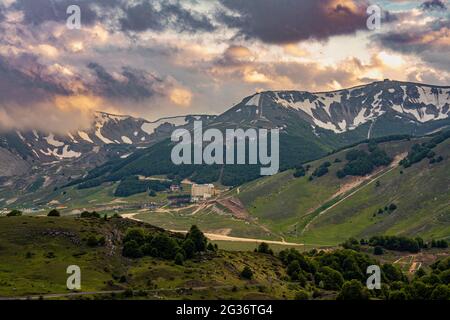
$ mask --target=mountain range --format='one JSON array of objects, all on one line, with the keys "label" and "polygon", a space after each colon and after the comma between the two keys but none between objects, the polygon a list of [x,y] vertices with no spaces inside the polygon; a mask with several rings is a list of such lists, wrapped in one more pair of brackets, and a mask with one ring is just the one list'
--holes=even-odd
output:
[{"label": "mountain range", "polygon": [[[335,150],[369,139],[397,135],[420,136],[437,131],[450,125],[450,87],[385,80],[352,88],[329,92],[313,93],[302,91],[270,91],[258,93],[245,98],[239,103],[220,115],[193,115],[165,118],[152,122],[143,119],[100,112],[96,113],[90,129],[62,134],[27,131],[13,131],[0,134],[0,190],[13,188],[26,193],[38,178],[42,186],[60,187],[72,181],[85,182],[96,178],[95,185],[107,181],[118,181],[130,176],[163,174],[192,179],[197,182],[219,182],[225,185],[234,186],[259,178],[259,169],[255,166],[175,166],[170,161],[171,142],[169,138],[175,128],[191,128],[193,120],[202,120],[205,128],[280,128],[280,169],[285,170],[324,156]],[[93,175],[86,173],[95,168]]]}]

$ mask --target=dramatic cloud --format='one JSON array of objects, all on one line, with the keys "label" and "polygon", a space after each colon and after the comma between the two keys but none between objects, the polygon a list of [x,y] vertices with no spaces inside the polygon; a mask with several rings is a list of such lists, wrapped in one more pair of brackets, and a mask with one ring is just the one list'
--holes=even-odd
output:
[{"label": "dramatic cloud", "polygon": [[407,54],[415,54],[420,56],[423,60],[442,68],[445,70],[449,68],[450,64],[450,35],[450,21],[447,16],[446,18],[432,20],[425,23],[412,26],[408,24],[395,31],[380,34],[375,37],[383,46],[395,51],[401,52]]},{"label": "dramatic cloud", "polygon": [[326,39],[332,36],[352,33],[358,30],[366,28],[367,15],[366,13],[367,5],[366,1],[340,0],[325,0],[321,1],[311,0],[298,1],[294,0],[280,0],[276,1],[266,0],[221,0],[222,5],[233,12],[223,10],[219,14],[219,20],[223,22],[229,27],[239,29],[239,34],[247,38],[256,38],[268,43],[291,43],[309,39]]},{"label": "dramatic cloud", "polygon": [[94,89],[98,95],[104,96],[112,98],[131,99],[137,101],[151,98],[156,94],[158,94],[157,84],[160,84],[164,81],[144,71],[135,69],[130,67],[123,67],[121,73],[114,76],[109,73],[99,64],[92,62],[87,66],[95,73],[97,80]]},{"label": "dramatic cloud", "polygon": [[425,2],[421,5],[421,9],[424,10],[444,10],[446,9],[446,5],[443,1],[439,0],[431,0]]},{"label": "dramatic cloud", "polygon": [[146,1],[144,2],[132,5],[124,9],[125,13],[125,17],[121,21],[122,29],[126,31],[136,31],[138,32],[147,30],[162,31],[171,28],[180,31],[194,32],[201,31],[213,32],[215,28],[209,18],[203,15],[184,8],[182,6],[180,2],[172,3],[165,1],[160,2],[156,1]]},{"label": "dramatic cloud", "polygon": [[[164,116],[197,113],[219,113],[256,91],[285,89],[319,91],[338,89],[386,78],[448,85],[450,77],[448,52],[450,48],[448,1],[426,0],[380,0],[375,2],[382,6],[383,18],[381,30],[371,31],[366,28],[367,8],[374,0],[132,0],[0,0],[0,129],[33,129],[65,131],[88,126],[93,112],[99,110],[154,119]],[[79,31],[66,28],[67,6],[80,5],[82,27]]]},{"label": "dramatic cloud", "polygon": [[74,2],[73,0],[17,0],[11,7],[17,10],[21,10],[24,14],[24,23],[37,25],[48,21],[61,22],[65,22],[68,16],[66,11],[69,6],[75,4],[80,7],[82,14],[83,24],[92,24],[98,17],[96,13],[92,8],[92,1],[84,0]]}]

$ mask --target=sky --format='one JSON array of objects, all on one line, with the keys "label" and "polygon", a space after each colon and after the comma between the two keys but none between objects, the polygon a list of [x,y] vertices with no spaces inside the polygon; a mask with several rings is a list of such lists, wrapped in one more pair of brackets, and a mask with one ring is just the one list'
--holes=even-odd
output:
[{"label": "sky", "polygon": [[[165,116],[193,114],[220,114],[249,95],[266,90],[330,91],[386,79],[445,85],[450,85],[450,2],[446,0],[243,0],[0,0],[0,130],[14,130],[71,131],[90,126],[93,112],[99,111],[136,116],[152,120]],[[367,28],[367,7],[377,5],[381,10],[380,29]],[[75,29],[67,27],[69,5],[79,5],[81,28]]]}]

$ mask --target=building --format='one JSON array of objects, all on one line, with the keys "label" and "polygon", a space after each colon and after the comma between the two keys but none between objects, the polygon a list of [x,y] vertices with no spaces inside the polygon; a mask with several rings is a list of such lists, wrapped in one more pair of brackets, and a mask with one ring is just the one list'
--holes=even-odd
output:
[{"label": "building", "polygon": [[171,192],[177,192],[181,190],[181,186],[176,184],[172,184],[170,187]]},{"label": "building", "polygon": [[216,195],[215,185],[211,184],[207,184],[201,185],[193,184],[191,190],[191,201],[194,202],[203,201],[207,200]]}]

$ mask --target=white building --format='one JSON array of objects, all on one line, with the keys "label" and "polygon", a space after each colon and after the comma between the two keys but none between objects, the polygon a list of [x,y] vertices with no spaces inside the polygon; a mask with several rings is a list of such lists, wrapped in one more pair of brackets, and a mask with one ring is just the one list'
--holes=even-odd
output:
[{"label": "white building", "polygon": [[205,184],[201,185],[193,184],[191,190],[191,201],[194,202],[203,201],[207,200],[216,195],[215,185],[211,184]]}]

